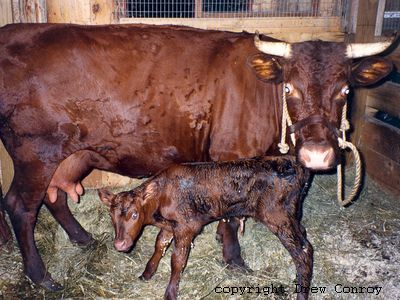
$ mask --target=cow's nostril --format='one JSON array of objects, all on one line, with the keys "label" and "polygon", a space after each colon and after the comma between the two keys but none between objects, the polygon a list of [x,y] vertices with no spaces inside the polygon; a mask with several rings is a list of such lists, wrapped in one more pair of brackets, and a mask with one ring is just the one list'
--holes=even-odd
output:
[{"label": "cow's nostril", "polygon": [[302,159],[306,162],[310,162],[311,160],[310,155],[309,157],[309,153],[310,151],[306,149],[305,148],[303,152],[302,150]]},{"label": "cow's nostril", "polygon": [[323,162],[327,162],[330,163],[333,159],[333,157],[334,153],[332,148],[328,149],[328,150],[324,152],[325,156]]}]

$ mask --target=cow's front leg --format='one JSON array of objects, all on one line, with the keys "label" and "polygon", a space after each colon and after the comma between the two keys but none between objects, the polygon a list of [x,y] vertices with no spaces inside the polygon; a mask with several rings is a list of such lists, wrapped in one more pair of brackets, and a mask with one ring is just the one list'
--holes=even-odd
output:
[{"label": "cow's front leg", "polygon": [[155,273],[158,267],[159,263],[161,259],[164,255],[170,244],[173,239],[173,233],[164,229],[161,229],[157,237],[155,245],[155,250],[151,258],[147,264],[145,270],[141,276],[139,278],[143,280],[149,280]]},{"label": "cow's front leg", "polygon": [[181,274],[185,268],[191,247],[192,242],[195,237],[200,231],[201,227],[195,224],[191,223],[191,228],[177,228],[174,232],[174,248],[171,259],[171,274],[169,283],[165,293],[164,298],[168,300],[172,300],[177,298],[178,290],[179,283]]},{"label": "cow's front leg", "polygon": [[79,223],[74,217],[71,212],[68,206],[67,199],[67,194],[59,189],[57,195],[57,201],[53,203],[49,201],[48,195],[44,199],[46,206],[50,212],[67,233],[71,242],[76,244],[80,246],[86,246],[94,241],[92,237]]},{"label": "cow's front leg", "polygon": [[245,263],[241,256],[241,251],[237,233],[240,225],[238,218],[232,218],[220,221],[218,225],[217,234],[219,234],[223,244],[223,256],[224,260],[227,264],[233,268],[237,268],[246,269]]}]

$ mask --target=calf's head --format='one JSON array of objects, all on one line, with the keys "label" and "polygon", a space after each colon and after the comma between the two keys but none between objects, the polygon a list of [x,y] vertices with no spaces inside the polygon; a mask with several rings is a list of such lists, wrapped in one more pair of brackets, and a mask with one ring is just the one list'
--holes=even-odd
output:
[{"label": "calf's head", "polygon": [[145,213],[143,209],[141,193],[137,190],[133,190],[128,192],[122,192],[118,194],[114,194],[104,189],[99,189],[98,193],[101,200],[110,210],[110,214],[115,232],[114,246],[116,250],[125,252],[130,250],[134,242],[139,235],[143,227],[145,218]]},{"label": "calf's head", "polygon": [[[350,86],[367,86],[377,82],[389,74],[392,70],[392,63],[383,58],[370,56],[381,52],[390,46],[390,42],[363,44],[351,44],[317,41],[313,41],[289,44],[282,42],[269,42],[261,41],[256,34],[255,41],[256,47],[262,52],[250,58],[249,63],[261,80],[284,84],[283,89],[287,101],[288,111],[293,123],[289,131],[295,134],[296,142],[296,155],[299,161],[306,167],[316,170],[325,170],[337,166],[339,150],[337,136],[340,125],[343,107],[350,91]],[[354,58],[367,57],[360,61],[354,62]]]}]

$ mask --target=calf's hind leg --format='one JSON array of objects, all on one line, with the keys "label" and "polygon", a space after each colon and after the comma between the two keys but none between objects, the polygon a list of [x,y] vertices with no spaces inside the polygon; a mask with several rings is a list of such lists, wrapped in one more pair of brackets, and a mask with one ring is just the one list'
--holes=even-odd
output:
[{"label": "calf's hind leg", "polygon": [[46,206],[50,212],[60,225],[61,225],[68,235],[71,242],[76,244],[80,246],[85,246],[91,243],[93,240],[92,236],[84,229],[74,217],[71,212],[68,206],[67,199],[67,195],[65,192],[58,190],[57,195],[57,201],[53,203],[49,199],[47,195],[44,201]]},{"label": "calf's hind leg", "polygon": [[141,276],[139,278],[143,280],[149,280],[153,276],[157,269],[160,261],[162,257],[163,257],[171,242],[173,238],[173,233],[164,229],[161,229],[157,237],[155,246],[155,250],[151,258],[147,264],[145,270]]},{"label": "calf's hind leg", "polygon": [[239,268],[245,270],[247,269],[245,265],[244,261],[241,256],[241,251],[239,242],[238,237],[238,229],[240,225],[238,218],[231,218],[226,221],[219,221],[217,232],[217,239],[221,240],[223,244],[223,256],[224,260],[230,267],[235,268]]},{"label": "calf's hind leg", "polygon": [[300,292],[296,295],[298,300],[304,299],[308,299],[308,290],[310,287],[312,277],[313,259],[313,250],[311,244],[307,239],[305,229],[303,231],[300,226],[300,222],[293,216],[290,216],[282,207],[282,211],[274,211],[275,218],[270,218],[266,217],[263,222],[280,240],[291,256],[295,264],[297,276],[297,290]]}]

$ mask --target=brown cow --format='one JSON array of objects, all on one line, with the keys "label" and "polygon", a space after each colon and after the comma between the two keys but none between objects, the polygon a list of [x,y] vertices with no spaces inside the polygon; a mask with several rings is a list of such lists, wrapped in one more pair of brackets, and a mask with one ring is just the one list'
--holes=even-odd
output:
[{"label": "brown cow", "polygon": [[306,230],[300,223],[302,199],[310,177],[309,171],[299,164],[294,157],[265,157],[226,162],[193,163],[173,166],[159,173],[135,189],[115,195],[105,190],[99,190],[100,199],[109,207],[115,232],[114,247],[120,251],[128,251],[136,240],[146,225],[153,225],[162,229],[157,237],[156,248],[141,277],[145,280],[150,279],[155,273],[161,258],[173,239],[174,247],[171,259],[171,278],[165,294],[165,299],[176,299],[180,277],[188,258],[191,246],[195,238],[206,224],[225,218],[240,217],[251,217],[263,223],[277,236],[293,258],[297,274],[297,282],[302,288],[302,292],[297,294],[297,299],[306,299],[311,281],[313,252],[312,247],[306,237]]},{"label": "brown cow", "polygon": [[[275,151],[279,139],[281,114],[282,81],[286,83],[289,111],[294,122],[305,119],[310,121],[302,127],[298,126],[296,151],[298,159],[306,166],[316,169],[326,169],[336,164],[338,148],[333,127],[339,127],[340,111],[346,98],[349,83],[367,85],[378,81],[390,72],[392,64],[381,58],[368,58],[352,66],[352,58],[381,52],[388,45],[382,44],[367,45],[369,52],[364,51],[365,46],[316,41],[293,44],[281,43],[265,37],[255,45],[253,34],[207,31],[181,27],[134,25],[91,26],[36,24],[15,24],[0,28],[0,136],[14,163],[15,177],[2,205],[10,217],[23,259],[26,274],[34,282],[52,290],[62,288],[52,280],[45,267],[34,242],[34,229],[39,208],[44,203],[72,240],[79,244],[89,244],[91,237],[72,216],[66,202],[66,192],[75,201],[82,192],[80,181],[94,168],[134,177],[148,176],[176,162],[231,160],[259,155]],[[225,262],[243,265],[233,221],[221,225]],[[11,237],[1,212],[0,242],[4,243]]]}]

